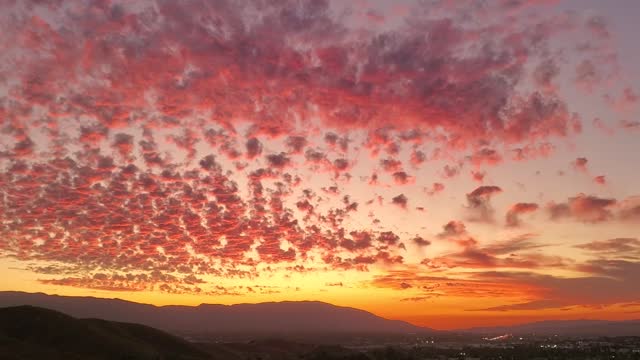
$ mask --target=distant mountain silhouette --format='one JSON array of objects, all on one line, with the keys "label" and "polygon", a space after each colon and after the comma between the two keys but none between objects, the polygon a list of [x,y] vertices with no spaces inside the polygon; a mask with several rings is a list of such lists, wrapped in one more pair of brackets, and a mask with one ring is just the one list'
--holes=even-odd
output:
[{"label": "distant mountain silhouette", "polygon": [[56,311],[30,306],[21,306],[17,307],[0,308],[0,359],[90,359],[155,359],[195,360],[212,358],[208,353],[181,339],[155,329],[136,324],[112,322],[95,319],[76,319]]},{"label": "distant mountain silhouette", "polygon": [[383,334],[432,333],[432,329],[419,327],[402,321],[384,319],[366,311],[319,302],[306,301],[298,302],[276,302],[253,304],[224,305],[174,306],[156,306],[125,301],[117,299],[107,299],[88,297],[74,297],[18,292],[0,292],[0,307],[30,305],[56,310],[78,318],[96,318],[114,321],[138,323],[176,333],[214,333],[289,334],[340,333]]},{"label": "distant mountain silhouette", "polygon": [[550,320],[510,326],[496,327],[481,327],[466,329],[465,332],[480,334],[501,334],[528,335],[533,334],[540,335],[581,336],[585,337],[594,336],[640,336],[640,320],[615,321],[595,320]]}]

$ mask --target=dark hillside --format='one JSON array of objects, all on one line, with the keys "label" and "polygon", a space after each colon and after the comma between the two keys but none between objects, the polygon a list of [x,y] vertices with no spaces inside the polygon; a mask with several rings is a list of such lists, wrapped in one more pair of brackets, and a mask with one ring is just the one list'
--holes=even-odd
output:
[{"label": "dark hillside", "polygon": [[193,360],[210,358],[205,352],[183,340],[158,330],[141,325],[115,322],[93,319],[79,319],[51,310],[29,306],[17,306],[19,307],[0,308],[0,358],[5,359],[159,359]]}]

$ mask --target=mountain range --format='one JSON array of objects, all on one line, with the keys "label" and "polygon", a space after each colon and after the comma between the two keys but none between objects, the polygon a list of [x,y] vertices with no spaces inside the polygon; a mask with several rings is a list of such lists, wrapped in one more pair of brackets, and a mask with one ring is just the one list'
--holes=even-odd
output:
[{"label": "mountain range", "polygon": [[136,323],[164,330],[174,334],[265,335],[295,335],[307,338],[316,334],[385,335],[400,335],[417,334],[431,336],[458,333],[473,335],[499,335],[503,334],[552,336],[553,335],[590,337],[595,336],[640,336],[640,320],[615,321],[595,320],[554,320],[507,326],[470,328],[447,332],[416,326],[403,321],[385,319],[363,310],[314,301],[292,301],[229,305],[203,304],[196,306],[156,306],[115,299],[63,296],[21,292],[6,291],[0,293],[0,308],[13,306],[28,305],[55,310],[77,318],[93,318],[111,321]]},{"label": "mountain range", "polygon": [[157,306],[126,301],[118,299],[107,299],[91,297],[75,297],[19,292],[0,292],[0,307],[30,305],[59,311],[77,318],[95,318],[113,321],[137,323],[175,333],[247,334],[387,334],[434,333],[432,329],[420,327],[401,321],[384,319],[366,311],[347,307],[341,307],[321,302],[310,301],[290,302],[270,302],[255,304],[222,305],[204,304],[197,306]]},{"label": "mountain range", "polygon": [[510,326],[490,327],[480,327],[462,330],[465,332],[486,335],[509,334],[517,335],[560,336],[590,337],[599,336],[640,336],[640,320],[613,321],[599,320],[549,320]]}]

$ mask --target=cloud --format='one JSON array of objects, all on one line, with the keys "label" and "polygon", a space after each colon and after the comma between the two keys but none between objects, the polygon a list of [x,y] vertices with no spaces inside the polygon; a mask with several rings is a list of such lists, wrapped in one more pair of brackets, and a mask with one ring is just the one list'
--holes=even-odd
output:
[{"label": "cloud", "polygon": [[587,168],[588,159],[584,157],[578,157],[572,164],[575,169],[579,171],[586,172],[588,171]]},{"label": "cloud", "polygon": [[478,166],[485,165],[496,165],[502,162],[502,157],[497,151],[493,149],[484,148],[479,150],[470,156],[470,161],[473,165]]},{"label": "cloud", "polygon": [[407,174],[407,173],[403,171],[399,171],[392,174],[393,179],[395,184],[399,185],[403,185],[410,184],[414,182],[415,182],[415,178]]},{"label": "cloud", "polygon": [[607,94],[604,97],[605,101],[614,109],[618,112],[624,114],[632,114],[634,109],[640,101],[640,97],[632,88],[628,87],[623,90],[623,91],[619,98],[616,98]]},{"label": "cloud", "polygon": [[608,135],[612,135],[614,134],[614,130],[611,126],[611,125],[606,123],[606,122],[599,118],[594,118],[592,122],[593,127],[599,130]]},{"label": "cloud", "polygon": [[536,84],[541,88],[546,90],[550,92],[555,90],[554,80],[557,78],[560,73],[560,69],[554,59],[548,58],[539,63],[535,68],[532,74],[533,79]]},{"label": "cloud", "polygon": [[528,302],[504,305],[480,309],[473,309],[473,311],[496,311],[500,312],[507,311],[536,310],[555,308],[559,308],[564,307],[568,305],[568,303],[562,301],[554,300],[549,300],[546,299],[542,300],[536,300]]},{"label": "cloud", "polygon": [[536,234],[524,234],[512,238],[508,240],[500,242],[496,242],[490,245],[485,246],[484,250],[494,255],[505,255],[514,253],[526,250],[538,249],[546,246],[546,245],[535,242]]},{"label": "cloud", "polygon": [[452,220],[443,226],[443,230],[438,236],[442,238],[449,238],[467,234],[466,229],[464,223],[460,221]]},{"label": "cloud", "polygon": [[426,154],[422,151],[413,149],[415,150],[411,152],[410,163],[415,167],[419,166],[427,160]]},{"label": "cloud", "polygon": [[307,149],[304,154],[305,158],[308,162],[312,164],[317,165],[324,163],[326,163],[327,159],[326,158],[326,154],[320,151],[312,149]]},{"label": "cloud", "polygon": [[[257,260],[246,258],[254,247],[261,264],[285,264],[304,259],[310,251],[340,254],[341,260],[330,265],[371,263],[398,263],[403,260],[392,252],[402,248],[398,236],[390,232],[373,232],[376,241],[366,241],[363,230],[344,237],[345,228],[340,225],[349,212],[357,210],[357,203],[345,198],[344,209],[334,209],[322,215],[316,226],[322,226],[324,231],[305,229],[293,220],[292,211],[284,206],[283,199],[290,190],[282,183],[275,188],[264,188],[263,181],[283,176],[277,171],[258,169],[248,175],[250,195],[243,198],[240,189],[212,154],[199,160],[197,169],[179,172],[167,168],[155,177],[133,165],[115,166],[112,158],[99,158],[95,168],[80,166],[70,159],[20,167],[16,164],[9,180],[6,174],[0,175],[5,192],[27,192],[29,201],[23,201],[24,197],[12,197],[7,204],[11,210],[2,212],[4,234],[25,233],[27,241],[14,241],[15,237],[3,236],[0,246],[4,256],[47,264],[60,264],[79,269],[80,274],[65,273],[65,279],[43,279],[43,283],[106,289],[150,290],[159,286],[184,293],[197,291],[186,282],[194,282],[178,274],[207,274],[222,277],[240,277],[255,276]],[[99,270],[139,274],[140,281],[121,281],[117,278],[88,278],[85,273]],[[297,204],[297,209],[314,213],[314,195],[309,192],[307,198]],[[169,282],[148,277],[158,269],[174,278]],[[74,178],[74,187],[69,186],[69,178]],[[342,248],[352,254],[342,253]],[[378,250],[383,244],[386,250]],[[209,290],[201,286],[203,293]]]},{"label": "cloud", "polygon": [[490,203],[491,197],[503,191],[499,186],[480,186],[470,193],[466,194],[467,200],[468,219],[471,221],[484,222],[494,222],[493,217],[494,211]]},{"label": "cloud", "polygon": [[408,199],[403,193],[392,198],[392,204],[396,205],[402,208],[406,209],[408,203]]},{"label": "cloud", "polygon": [[80,277],[68,277],[49,279],[39,279],[38,282],[45,284],[76,287],[110,291],[144,291],[157,290],[168,293],[175,294],[210,295],[240,295],[239,289],[226,288],[221,286],[210,287],[205,285],[207,283],[192,274],[179,278],[172,275],[163,275],[156,271],[149,274],[135,274],[129,273],[125,274],[115,273],[110,274],[98,272]]},{"label": "cloud", "polygon": [[511,304],[488,308],[480,310],[489,311],[538,310],[578,305],[589,306],[618,304],[633,301],[640,295],[640,291],[636,287],[628,286],[639,273],[640,269],[640,263],[621,260],[591,260],[577,267],[586,274],[581,277],[561,277],[521,272],[487,272],[475,274],[473,279],[499,282],[499,283],[533,287],[539,289],[535,299],[522,303]]},{"label": "cloud", "polygon": [[445,187],[445,185],[441,183],[437,182],[435,183],[433,183],[430,189],[425,189],[428,195],[432,196],[441,192],[444,191]]},{"label": "cloud", "polygon": [[[521,26],[483,26],[463,21],[452,21],[456,11],[463,13],[469,9],[453,8],[454,14],[443,12],[440,19],[415,17],[411,26],[394,28],[378,33],[365,33],[358,40],[325,1],[286,2],[264,6],[251,0],[240,6],[223,1],[214,6],[200,7],[193,3],[156,3],[149,1],[133,6],[120,5],[121,18],[114,19],[108,5],[97,9],[83,5],[73,11],[91,19],[92,25],[74,22],[64,6],[49,10],[59,15],[55,23],[46,18],[17,17],[12,25],[16,32],[31,26],[42,32],[37,43],[16,42],[15,50],[35,46],[64,52],[69,55],[56,60],[47,52],[28,58],[19,87],[20,93],[57,113],[66,108],[73,112],[95,115],[106,128],[126,126],[132,113],[151,103],[157,106],[158,114],[173,120],[215,104],[212,120],[228,126],[241,119],[250,123],[251,136],[282,136],[293,130],[295,121],[314,112],[327,125],[338,128],[400,128],[413,131],[415,127],[440,128],[463,144],[490,135],[509,140],[548,134],[566,135],[574,125],[563,101],[552,94],[538,94],[523,97],[516,86],[529,80],[522,75],[527,62],[536,62],[546,45],[551,46],[555,33],[566,31],[567,26],[558,26],[559,17],[543,21],[523,16]],[[46,93],[62,79],[70,79],[68,70],[78,68],[96,81],[82,85],[92,97],[68,96],[68,103],[58,104]],[[201,19],[184,16],[197,11],[219,20],[213,38],[208,32],[210,25]],[[345,136],[327,133],[326,141],[345,149]],[[157,70],[154,77],[131,77],[124,74],[142,73],[152,67]],[[181,51],[161,47],[157,43],[174,39]],[[114,37],[112,33],[135,34],[136,42],[126,41],[127,37]],[[154,89],[154,101],[145,100],[144,89]],[[472,43],[482,50],[467,51],[462,57],[458,49],[469,49]],[[36,71],[47,66],[57,69],[45,75]],[[91,39],[86,33],[95,28],[103,29]],[[128,49],[120,55],[109,52],[109,48]],[[270,96],[262,96],[266,89],[255,84],[268,84]],[[225,87],[230,90],[223,94],[208,90]],[[364,69],[356,81],[353,75],[356,68]],[[449,99],[465,103],[465,107],[454,106]],[[106,66],[124,71],[102,72]],[[79,87],[69,86],[59,90],[70,92]],[[108,91],[99,84],[115,84]],[[118,107],[118,99],[126,99],[126,105]],[[256,12],[263,14],[258,18],[248,16]],[[150,18],[159,20],[152,27]],[[385,144],[391,150],[395,142]],[[433,79],[446,79],[444,84]]]},{"label": "cloud", "polygon": [[257,138],[253,137],[248,139],[245,146],[246,146],[246,155],[248,159],[253,159],[260,155],[262,152],[262,144]]},{"label": "cloud", "polygon": [[481,183],[484,181],[484,177],[486,176],[486,173],[482,171],[472,171],[471,174],[474,181]]},{"label": "cloud", "polygon": [[606,23],[606,19],[603,17],[598,15],[594,15],[585,20],[585,25],[594,35],[598,37],[607,39],[611,36]]},{"label": "cloud", "polygon": [[385,158],[387,159],[381,159],[380,161],[380,165],[383,171],[390,173],[400,172],[402,168],[402,162],[398,160],[390,158]]},{"label": "cloud", "polygon": [[[447,179],[458,175],[465,158],[480,166],[501,162],[503,149],[517,149],[521,161],[549,154],[550,142],[579,133],[580,117],[567,105],[567,98],[547,90],[557,72],[552,58],[544,67],[539,60],[564,48],[555,44],[556,37],[568,35],[572,19],[569,16],[540,17],[509,13],[509,21],[482,24],[462,17],[470,9],[461,5],[427,9],[424,5],[414,5],[403,20],[372,31],[360,28],[349,17],[349,9],[336,10],[330,1],[142,1],[67,4],[2,2],[2,33],[15,40],[3,47],[1,76],[6,85],[0,102],[0,185],[4,195],[0,216],[0,253],[18,260],[83,268],[77,274],[42,280],[67,286],[118,288],[161,287],[165,292],[198,292],[187,276],[252,277],[260,272],[261,266],[294,267],[318,258],[328,268],[364,270],[374,264],[402,264],[401,241],[368,225],[358,226],[349,216],[358,211],[358,198],[342,204],[340,195],[352,177],[348,172],[371,161],[395,179],[391,186],[410,184],[403,161],[419,167],[426,159],[445,159],[449,164],[442,170]],[[491,199],[501,188],[482,186],[466,196],[472,221],[492,221]],[[578,66],[581,83],[594,84],[601,72],[596,60],[585,54],[585,65]],[[505,3],[477,5],[502,20]],[[176,279],[143,281],[158,270]],[[409,199],[403,194],[393,197],[392,204],[407,208]],[[124,281],[112,274],[130,273],[139,275],[139,281]],[[635,219],[633,206],[621,210],[625,219]],[[445,185],[435,182],[427,192],[436,195]],[[598,218],[584,211],[572,210],[577,218]],[[300,197],[303,189],[312,189],[316,197]],[[606,29],[606,24],[589,25],[593,29]],[[577,38],[592,38],[584,33],[571,34]],[[218,290],[199,286],[202,292]]]},{"label": "cloud", "polygon": [[134,144],[134,138],[132,135],[121,133],[117,133],[114,138],[112,145],[121,156],[125,157],[129,157],[133,150]]},{"label": "cloud", "polygon": [[640,129],[640,121],[622,120],[619,122],[619,126],[624,129],[631,130],[636,130]]},{"label": "cloud", "polygon": [[516,161],[524,161],[531,160],[539,158],[548,158],[552,154],[556,147],[550,143],[546,142],[539,144],[536,146],[527,145],[523,147],[515,148],[512,150],[513,154],[512,159]]},{"label": "cloud", "polygon": [[445,165],[443,168],[443,177],[447,179],[449,179],[455,177],[459,174],[460,170],[460,167],[458,166]]},{"label": "cloud", "polygon": [[417,236],[412,239],[413,243],[420,247],[423,247],[431,245],[431,242],[419,236]]},{"label": "cloud", "polygon": [[438,256],[432,259],[425,259],[428,266],[436,268],[452,268],[456,267],[471,268],[524,268],[531,269],[561,267],[565,266],[567,259],[557,256],[552,256],[532,251],[548,246],[535,241],[537,235],[529,233],[518,235],[503,241],[497,241],[487,245],[481,246],[479,241],[467,231],[464,223],[457,221],[451,221],[443,226],[443,231],[436,236],[441,239],[446,239],[457,245],[458,249]]},{"label": "cloud", "polygon": [[620,202],[619,207],[618,216],[622,221],[636,222],[640,220],[640,196],[632,196],[627,198]]},{"label": "cloud", "polygon": [[636,238],[615,238],[611,239],[594,241],[574,246],[577,248],[592,252],[596,255],[604,255],[609,256],[613,255],[624,256],[633,256],[640,257],[640,241]]},{"label": "cloud", "polygon": [[547,246],[533,241],[534,236],[528,234],[507,240],[483,247],[479,245],[477,240],[470,236],[453,238],[458,245],[462,248],[460,251],[450,253],[434,258],[433,262],[449,268],[459,267],[466,268],[515,268],[536,269],[543,268],[547,269],[565,267],[566,261],[563,257],[546,255],[538,252],[530,252],[530,250],[538,249]]},{"label": "cloud", "polygon": [[348,160],[343,158],[338,158],[333,161],[333,167],[335,172],[343,172],[347,170],[349,168],[350,164]]},{"label": "cloud", "polygon": [[575,81],[577,86],[587,92],[591,92],[602,80],[602,76],[594,64],[591,60],[584,60],[577,65],[575,72]]},{"label": "cloud", "polygon": [[551,203],[547,206],[547,210],[552,220],[559,220],[565,218],[571,218],[583,222],[592,223],[602,222],[613,218],[612,207],[618,202],[614,199],[600,198],[595,196],[591,196],[583,194],[580,194],[575,197],[569,198],[566,203]]},{"label": "cloud", "polygon": [[308,140],[303,136],[289,136],[286,140],[286,144],[289,149],[291,153],[297,154],[302,153],[303,150],[308,143]]},{"label": "cloud", "polygon": [[349,142],[349,138],[346,136],[341,137],[337,134],[333,132],[327,132],[324,137],[325,143],[329,144],[332,148],[338,148],[345,153],[348,149]]},{"label": "cloud", "polygon": [[502,284],[498,281],[489,281],[441,276],[434,276],[430,274],[408,270],[394,270],[374,277],[371,283],[375,287],[392,289],[400,291],[408,291],[401,284],[407,284],[411,286],[414,294],[419,295],[411,297],[420,298],[428,297],[432,298],[446,296],[484,298],[489,297],[517,297],[527,292],[531,293],[532,288],[515,284]]},{"label": "cloud", "polygon": [[278,169],[282,169],[289,166],[291,162],[290,158],[284,153],[281,153],[277,154],[270,154],[266,156],[266,159],[270,166],[271,166]]},{"label": "cloud", "polygon": [[93,144],[98,143],[107,138],[109,133],[109,129],[104,126],[100,124],[95,124],[93,125],[80,127],[80,133],[78,139],[81,143],[89,144]]},{"label": "cloud", "polygon": [[519,217],[522,214],[534,212],[538,210],[539,205],[535,203],[515,203],[509,210],[506,215],[506,222],[507,226],[515,227],[521,224]]}]

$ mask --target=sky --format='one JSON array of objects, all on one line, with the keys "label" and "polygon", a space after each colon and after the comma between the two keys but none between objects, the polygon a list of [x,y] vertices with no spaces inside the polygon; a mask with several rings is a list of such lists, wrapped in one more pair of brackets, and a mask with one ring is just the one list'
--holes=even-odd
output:
[{"label": "sky", "polygon": [[125,299],[154,305],[314,300],[364,309],[385,317],[440,329],[512,324],[545,319],[640,319],[640,246],[640,87],[640,50],[637,45],[639,2],[633,0],[599,1],[557,0],[417,1],[245,0],[27,1],[0,1],[0,246],[0,289]]}]

